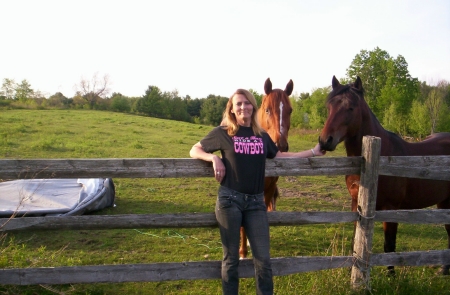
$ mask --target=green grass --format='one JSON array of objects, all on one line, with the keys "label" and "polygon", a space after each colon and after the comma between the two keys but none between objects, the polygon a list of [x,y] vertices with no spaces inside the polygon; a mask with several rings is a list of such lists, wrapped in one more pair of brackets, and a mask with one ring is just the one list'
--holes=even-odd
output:
[{"label": "green grass", "polygon": [[[187,158],[192,145],[204,136],[213,127],[109,112],[61,110],[40,111],[26,110],[0,111],[0,158],[6,159],[37,158]],[[86,230],[15,233],[0,236],[0,268],[146,263],[221,260],[221,247],[218,230],[214,229],[96,230]],[[116,186],[116,206],[94,214],[129,214],[195,212],[213,212],[218,184],[211,178],[169,178],[165,179],[114,179]],[[271,257],[350,255],[353,224],[327,224],[271,228]],[[279,211],[350,211],[350,200],[344,181],[344,176],[319,176],[315,177],[280,177],[279,184],[282,196],[277,205]],[[220,280],[197,280],[153,283],[86,284],[43,286],[0,286],[0,294],[220,294]],[[384,267],[374,267],[371,272],[372,294],[450,294],[450,278],[436,275],[437,267],[398,267],[396,277],[387,277]],[[278,277],[274,278],[276,294],[351,294],[349,269],[343,268]],[[446,248],[446,235],[442,225],[416,225],[400,224],[396,251],[440,250]],[[290,151],[310,149],[317,141],[318,131],[290,130]],[[373,253],[383,253],[383,236],[381,223],[376,223]],[[254,279],[241,279],[241,294],[255,294]],[[341,145],[338,150],[326,156],[344,156],[344,151]]]}]

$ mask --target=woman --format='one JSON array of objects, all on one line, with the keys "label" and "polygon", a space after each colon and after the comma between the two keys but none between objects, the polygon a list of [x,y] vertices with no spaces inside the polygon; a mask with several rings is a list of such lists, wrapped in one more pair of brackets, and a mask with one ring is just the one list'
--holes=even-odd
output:
[{"label": "woman", "polygon": [[[223,294],[237,295],[239,287],[239,277],[238,273],[239,255],[240,227],[244,227],[248,236],[254,259],[257,294],[273,294],[273,282],[270,258],[270,246],[269,227],[263,193],[265,165],[266,158],[287,157],[307,157],[324,155],[318,144],[313,149],[296,153],[289,152],[281,153],[269,136],[260,126],[256,119],[257,105],[255,98],[248,90],[239,89],[230,97],[225,110],[222,125],[213,129],[209,134],[191,148],[190,157],[212,162],[215,178],[220,184],[215,210],[216,218],[219,224],[221,240],[223,248],[222,275],[222,286]],[[213,153],[220,150],[221,158]]]}]

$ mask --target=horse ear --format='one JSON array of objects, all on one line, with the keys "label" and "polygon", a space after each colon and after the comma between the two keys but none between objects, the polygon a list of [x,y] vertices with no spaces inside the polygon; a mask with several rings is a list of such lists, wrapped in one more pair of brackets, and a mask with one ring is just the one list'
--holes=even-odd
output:
[{"label": "horse ear", "polygon": [[340,83],[335,76],[333,76],[332,83],[332,88],[335,89],[340,86],[342,85]]},{"label": "horse ear", "polygon": [[294,87],[293,82],[291,78],[289,82],[288,82],[284,91],[288,97],[289,96],[292,94],[293,90],[293,85]]},{"label": "horse ear", "polygon": [[264,85],[264,90],[267,95],[272,91],[272,84],[270,80],[270,78],[267,78]]},{"label": "horse ear", "polygon": [[362,82],[359,76],[358,75],[354,83],[354,88],[359,89],[357,90],[361,91],[363,87],[362,86]]}]

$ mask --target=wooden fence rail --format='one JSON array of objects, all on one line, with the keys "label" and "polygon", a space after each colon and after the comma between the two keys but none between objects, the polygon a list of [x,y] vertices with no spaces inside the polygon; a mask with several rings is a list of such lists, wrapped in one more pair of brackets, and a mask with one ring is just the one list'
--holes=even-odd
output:
[{"label": "wooden fence rail", "polygon": [[[0,160],[0,179],[61,178],[153,178],[208,177],[213,176],[210,163],[192,159],[19,159]],[[207,279],[220,278],[220,260],[207,262],[195,262],[59,267],[49,267],[14,269],[0,269],[0,284],[26,285],[35,284],[104,283]],[[361,157],[352,157],[293,159],[279,159],[267,160],[266,176],[344,175],[349,174],[360,174],[368,180],[368,185],[361,184],[362,190],[369,194],[376,192],[376,184],[377,175],[385,175],[444,180],[450,181],[450,156],[380,157],[369,152]],[[185,214],[136,214],[104,216],[98,215],[83,216],[6,218],[0,219],[0,232],[15,231],[75,229],[91,230],[96,229],[182,228],[203,227],[217,227],[214,213],[187,213]],[[302,272],[344,267],[354,267],[362,257],[348,256],[335,256],[331,257],[285,257],[272,259],[274,275],[285,275]],[[450,264],[450,250],[373,254],[364,258],[366,264],[370,266],[430,265]],[[268,212],[270,226],[350,222],[361,222],[361,212]],[[413,223],[450,223],[450,210],[424,210],[375,211],[370,222],[383,221]],[[254,277],[253,263],[250,259],[240,262],[240,277]],[[359,280],[367,281],[370,277],[366,267],[362,267],[355,276],[352,270],[352,282],[356,286]],[[367,232],[362,234],[370,239],[374,232]],[[367,138],[370,146],[375,138]],[[363,208],[362,213],[372,213]],[[374,160],[376,168],[370,167]]]},{"label": "wooden fence rail", "polygon": [[[190,177],[206,177],[213,176],[211,164],[200,160],[180,158],[168,158],[148,159],[128,158],[126,159],[32,159],[0,160],[0,179],[65,178],[94,178],[98,177],[111,178],[167,178]],[[324,158],[302,158],[290,159],[284,158],[267,160],[266,171],[266,176],[296,176],[361,174],[361,157],[328,157]],[[444,156],[415,156],[397,157],[380,157],[379,175],[398,175],[414,178],[423,178],[443,180],[450,180],[450,156]]]},{"label": "wooden fence rail", "polygon": [[[214,213],[179,213],[177,214],[137,214],[103,215],[72,216],[60,217],[52,216],[46,217],[8,218],[0,218],[0,232],[13,231],[54,230],[82,230],[131,229],[172,228],[193,228],[218,227]],[[270,226],[286,226],[312,224],[319,224],[353,222],[357,221],[359,217],[358,212],[286,212],[277,211],[273,212],[268,212],[268,217]],[[379,222],[383,221],[404,223],[421,224],[444,224],[450,222],[450,210],[438,209],[431,210],[417,210],[377,211],[374,217],[374,221]]]}]

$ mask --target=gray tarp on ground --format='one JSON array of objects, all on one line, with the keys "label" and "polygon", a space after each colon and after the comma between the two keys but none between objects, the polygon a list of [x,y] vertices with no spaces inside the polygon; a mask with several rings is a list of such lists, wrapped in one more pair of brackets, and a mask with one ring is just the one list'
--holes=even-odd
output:
[{"label": "gray tarp on ground", "polygon": [[108,178],[92,178],[88,179],[29,179],[9,181],[0,183],[0,217],[11,217],[14,213],[17,216],[40,216],[49,215],[53,216],[70,215],[81,215],[85,213],[99,210],[114,205],[115,193],[114,185],[112,179]]}]

